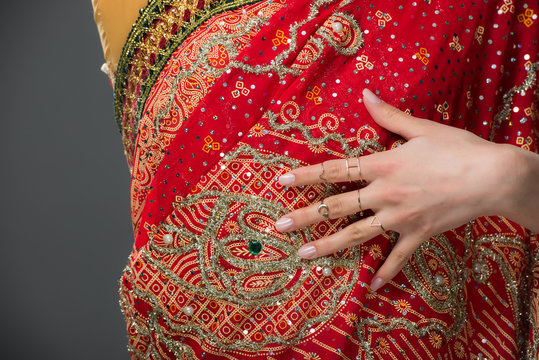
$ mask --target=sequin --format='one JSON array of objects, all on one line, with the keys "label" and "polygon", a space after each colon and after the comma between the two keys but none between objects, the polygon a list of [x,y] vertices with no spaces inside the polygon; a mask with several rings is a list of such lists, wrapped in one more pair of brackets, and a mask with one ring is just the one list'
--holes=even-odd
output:
[{"label": "sequin", "polygon": [[[476,135],[534,150],[538,144],[532,128],[537,108],[534,103],[537,63],[531,43],[514,41],[534,29],[509,18],[525,12],[522,6],[489,18],[483,14],[498,4],[488,2],[453,4],[424,2],[409,4],[340,2],[321,0],[304,3],[284,0],[251,4],[227,0],[205,10],[173,34],[172,25],[182,22],[167,12],[195,4],[152,0],[142,15],[123,56],[124,64],[116,92],[132,174],[132,210],[136,241],[120,287],[121,304],[128,321],[130,351],[135,358],[302,358],[322,359],[394,357],[424,358],[486,353],[492,349],[505,358],[523,357],[537,351],[537,324],[525,284],[529,284],[538,255],[527,250],[532,238],[515,224],[498,217],[486,217],[433,237],[419,248],[401,274],[374,294],[366,285],[399,236],[391,232],[360,246],[308,262],[294,256],[300,245],[344,228],[358,217],[331,220],[287,235],[275,233],[272,221],[288,211],[308,205],[337,192],[354,190],[356,186],[326,185],[281,188],[275,182],[279,175],[296,167],[331,159],[370,154],[399,147],[406,141],[378,126],[365,111],[357,84],[366,84],[384,99],[409,113],[473,131]],[[487,349],[468,348],[486,340]],[[157,62],[146,68],[154,54]],[[151,34],[163,35],[149,42]],[[163,20],[171,23],[171,27],[160,25]],[[338,21],[343,32],[333,27]]]}]

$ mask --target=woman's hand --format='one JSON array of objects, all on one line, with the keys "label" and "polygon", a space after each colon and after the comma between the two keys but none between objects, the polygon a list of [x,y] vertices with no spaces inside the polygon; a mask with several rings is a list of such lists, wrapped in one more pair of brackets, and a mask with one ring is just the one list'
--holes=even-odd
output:
[{"label": "woman's hand", "polygon": [[[530,179],[520,161],[524,151],[512,146],[488,142],[467,131],[440,124],[408,115],[380,100],[370,90],[364,90],[364,104],[377,124],[405,138],[407,142],[395,149],[360,157],[361,176],[369,184],[359,192],[355,190],[326,198],[323,202],[327,207],[317,203],[294,211],[280,218],[275,224],[278,231],[292,231],[324,220],[326,211],[329,218],[336,218],[356,213],[362,210],[371,209],[375,215],[361,220],[334,234],[306,244],[299,249],[298,255],[305,258],[313,258],[330,254],[342,249],[358,245],[388,230],[395,230],[400,236],[390,254],[374,276],[370,286],[375,291],[397,274],[422,242],[428,240],[431,236],[459,226],[479,216],[509,213],[516,209],[519,202],[515,197],[523,195],[515,189],[524,183],[524,179]],[[326,182],[335,183],[361,179],[356,159],[329,160],[323,163],[295,169],[279,178],[281,185],[296,186]],[[537,154],[531,154],[537,164]]]}]

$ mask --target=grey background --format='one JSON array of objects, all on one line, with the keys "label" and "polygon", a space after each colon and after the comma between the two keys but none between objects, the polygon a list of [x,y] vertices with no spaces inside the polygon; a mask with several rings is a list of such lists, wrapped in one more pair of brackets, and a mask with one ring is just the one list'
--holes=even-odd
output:
[{"label": "grey background", "polygon": [[128,359],[124,321],[118,305],[117,283],[130,251],[132,239],[129,211],[129,172],[124,158],[120,135],[113,117],[112,91],[105,75],[99,71],[103,58],[90,0],[3,1],[0,10],[1,43],[0,112],[1,120],[0,141],[0,232],[2,246],[0,252],[1,296],[0,359]]}]

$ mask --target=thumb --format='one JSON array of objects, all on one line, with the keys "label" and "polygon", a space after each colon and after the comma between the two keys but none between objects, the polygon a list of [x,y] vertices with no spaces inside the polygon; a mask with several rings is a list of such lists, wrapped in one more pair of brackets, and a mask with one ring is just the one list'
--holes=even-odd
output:
[{"label": "thumb", "polygon": [[403,112],[381,100],[372,92],[368,89],[363,89],[363,95],[364,103],[369,113],[377,124],[392,132],[400,135],[408,140],[414,137],[420,136],[425,134],[430,124],[430,121],[422,119],[416,118]]}]

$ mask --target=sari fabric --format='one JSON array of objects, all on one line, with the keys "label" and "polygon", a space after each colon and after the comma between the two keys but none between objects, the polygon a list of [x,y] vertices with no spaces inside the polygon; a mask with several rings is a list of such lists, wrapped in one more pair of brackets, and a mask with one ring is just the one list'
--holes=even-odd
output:
[{"label": "sari fabric", "polygon": [[131,204],[135,243],[120,284],[120,303],[127,320],[131,357],[149,359],[507,359],[538,358],[539,255],[536,235],[505,218],[494,216],[475,219],[460,227],[433,237],[419,248],[401,273],[375,293],[367,286],[399,235],[390,231],[359,246],[310,261],[296,256],[300,245],[338,231],[361,216],[323,221],[287,235],[275,231],[274,222],[282,215],[337,193],[358,188],[350,183],[284,188],[275,179],[293,168],[332,159],[366,155],[399,147],[405,141],[375,124],[361,102],[361,91],[366,86],[406,113],[470,131],[489,140],[538,152],[537,35],[539,31],[538,4],[511,0],[471,2],[398,1],[388,2],[314,0],[224,1],[150,1],[132,31],[117,69],[116,109],[132,174]]}]

